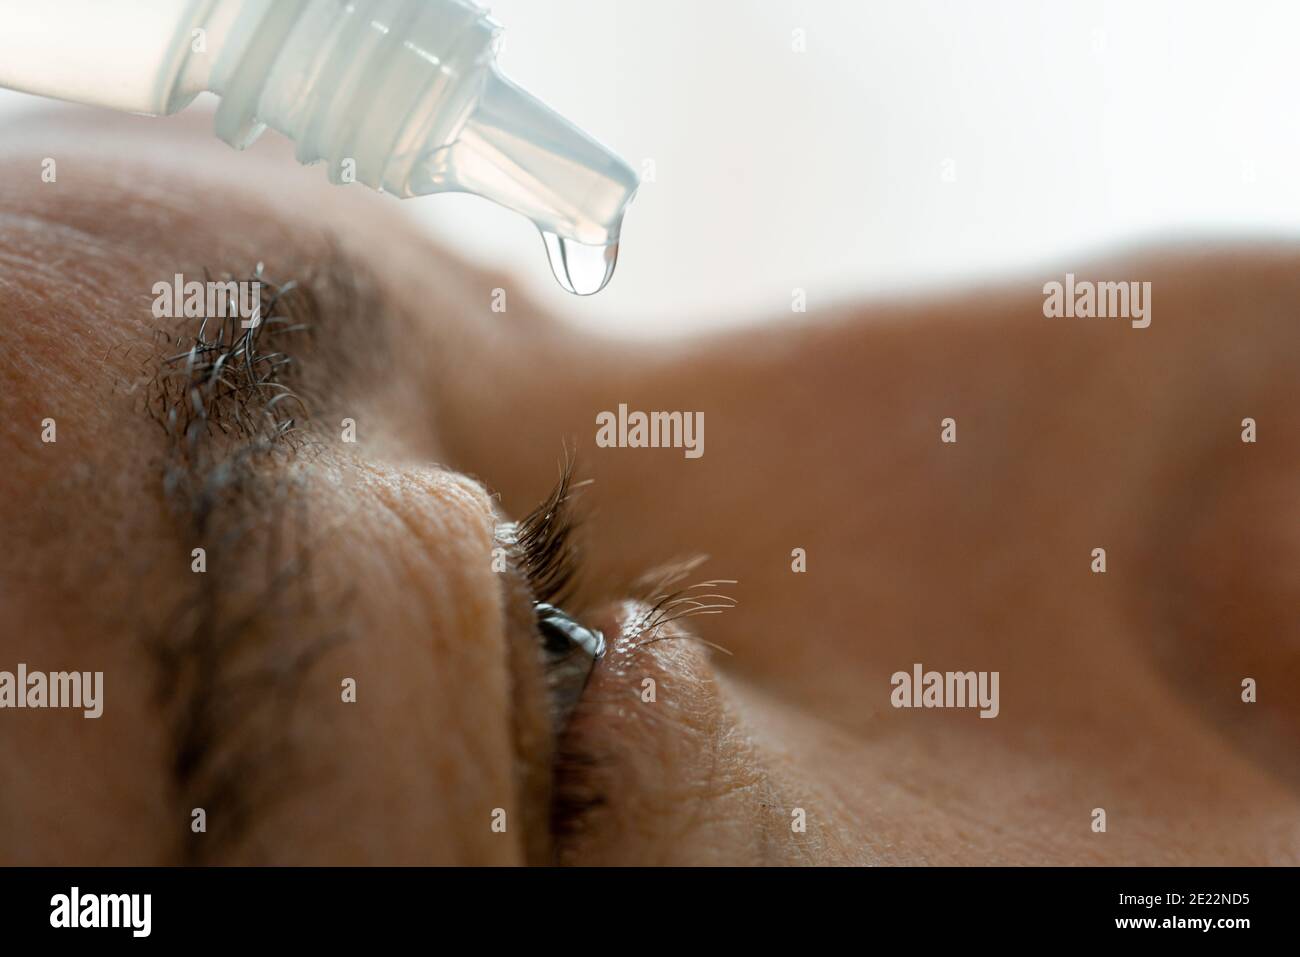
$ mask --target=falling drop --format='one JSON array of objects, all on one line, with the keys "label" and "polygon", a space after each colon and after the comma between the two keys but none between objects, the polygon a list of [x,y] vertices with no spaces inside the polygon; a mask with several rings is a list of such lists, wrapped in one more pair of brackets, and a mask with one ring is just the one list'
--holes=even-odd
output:
[{"label": "falling drop", "polygon": [[542,231],[550,263],[555,277],[562,287],[571,293],[582,296],[591,295],[603,289],[613,275],[616,266],[619,245],[617,240],[605,245],[586,244],[562,237],[550,231]]}]

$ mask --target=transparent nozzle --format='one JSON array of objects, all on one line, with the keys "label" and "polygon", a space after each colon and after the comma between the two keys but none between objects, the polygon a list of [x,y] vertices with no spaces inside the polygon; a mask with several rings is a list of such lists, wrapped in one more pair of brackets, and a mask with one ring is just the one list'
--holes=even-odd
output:
[{"label": "transparent nozzle", "polygon": [[202,88],[219,94],[217,135],[242,149],[269,126],[294,140],[300,163],[324,162],[332,182],[357,182],[404,197],[451,191],[475,193],[530,218],[542,234],[557,278],[568,291],[584,295],[599,291],[613,275],[623,214],[639,183],[628,164],[496,71],[495,54],[500,28],[473,0],[203,0],[213,11],[205,22],[212,36],[226,36],[214,61],[188,53],[167,100],[176,102]]},{"label": "transparent nozzle", "polygon": [[415,195],[450,190],[470,192],[494,201],[531,219],[542,234],[555,276],[566,290],[584,296],[600,291],[612,277],[617,260],[619,235],[624,213],[638,186],[638,178],[628,164],[492,68],[484,72],[483,86],[476,105],[451,145],[439,145],[415,163],[408,190]]}]

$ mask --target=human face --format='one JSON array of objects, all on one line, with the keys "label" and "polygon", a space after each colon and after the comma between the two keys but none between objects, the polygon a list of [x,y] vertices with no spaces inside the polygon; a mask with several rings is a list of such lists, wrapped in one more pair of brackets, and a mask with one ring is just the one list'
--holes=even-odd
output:
[{"label": "human face", "polygon": [[[597,338],[557,322],[502,276],[469,267],[404,220],[398,202],[329,185],[269,143],[236,155],[194,123],[59,111],[12,125],[0,166],[0,444],[2,669],[103,672],[102,717],[39,709],[0,711],[0,762],[17,771],[0,794],[0,860],[6,863],[1294,863],[1300,851],[1293,749],[1300,656],[1295,620],[1297,462],[1293,250],[1245,249],[1186,263],[1157,255],[1142,266],[1167,293],[1151,328],[1116,339],[1114,328],[1045,326],[1038,282],[940,301],[842,309],[815,322],[651,346]],[[154,316],[155,284],[205,272],[285,286],[254,346],[195,318]],[[999,672],[1000,713],[892,708],[891,676],[924,668]],[[703,453],[597,445],[597,416],[620,407],[700,413],[708,425]],[[543,598],[608,648],[593,665],[562,672],[545,651],[554,629],[534,607]],[[546,507],[568,442],[587,488]],[[574,588],[551,588],[535,567],[550,559],[577,564]],[[1268,423],[1269,441],[1238,449],[1238,418]],[[530,514],[541,545],[529,556],[512,536]],[[1255,304],[1228,328],[1216,319],[1247,291]],[[1267,689],[1253,707],[1238,699],[1244,675]],[[1112,563],[1103,577],[1088,570],[1098,544]],[[940,442],[940,420],[952,416],[959,441]],[[1111,813],[1107,834],[1089,827],[1097,807]],[[57,159],[57,181],[41,181],[41,158]],[[560,547],[571,518],[581,556]],[[495,289],[510,293],[505,313],[491,309]]]}]

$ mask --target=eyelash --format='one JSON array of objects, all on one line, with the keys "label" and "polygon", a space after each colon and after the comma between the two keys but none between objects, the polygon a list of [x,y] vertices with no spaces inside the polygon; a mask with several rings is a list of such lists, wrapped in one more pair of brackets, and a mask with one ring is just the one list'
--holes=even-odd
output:
[{"label": "eyelash", "polygon": [[513,527],[512,538],[519,565],[527,580],[535,603],[561,607],[573,598],[580,558],[575,535],[578,525],[572,504],[574,493],[586,483],[573,483],[574,462],[566,453],[558,482],[546,499]]},{"label": "eyelash", "polygon": [[574,461],[566,451],[558,481],[552,491],[535,509],[512,527],[510,535],[518,564],[529,585],[534,601],[534,612],[543,653],[548,656],[548,674],[553,702],[558,701],[560,720],[556,721],[557,744],[553,761],[549,827],[558,847],[581,830],[585,816],[608,802],[598,771],[604,761],[587,751],[563,727],[581,697],[588,678],[603,653],[603,639],[586,675],[564,674],[572,659],[567,654],[552,660],[547,649],[549,618],[558,613],[580,628],[584,627],[561,610],[575,599],[581,557],[576,536],[579,521],[574,505],[574,494],[588,483],[574,481]]}]

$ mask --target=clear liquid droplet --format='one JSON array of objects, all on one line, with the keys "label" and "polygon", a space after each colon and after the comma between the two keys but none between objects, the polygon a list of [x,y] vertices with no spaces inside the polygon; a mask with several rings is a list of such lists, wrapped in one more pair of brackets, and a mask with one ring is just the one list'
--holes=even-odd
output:
[{"label": "clear liquid droplet", "polygon": [[553,274],[562,287],[571,293],[582,296],[592,295],[605,287],[615,271],[619,245],[617,240],[607,245],[585,244],[561,237],[552,232],[542,231]]}]

